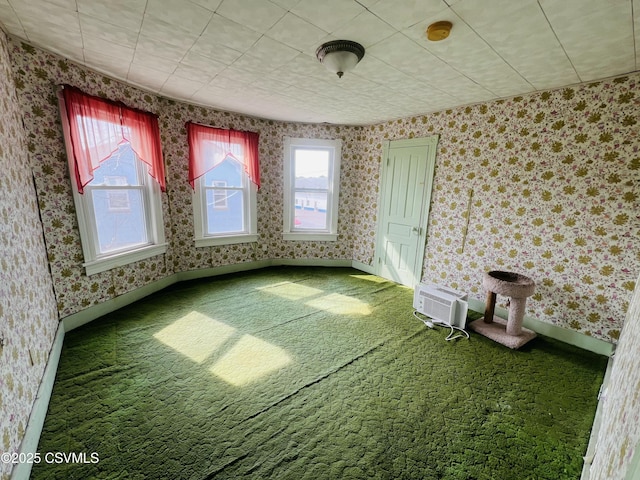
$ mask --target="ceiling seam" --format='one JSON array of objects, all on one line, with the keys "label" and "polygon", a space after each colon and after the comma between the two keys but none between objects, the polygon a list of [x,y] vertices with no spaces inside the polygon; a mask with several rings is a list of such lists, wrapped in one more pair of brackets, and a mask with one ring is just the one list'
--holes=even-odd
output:
[{"label": "ceiling seam", "polygon": [[547,23],[558,43],[558,44],[564,53],[568,61],[575,73],[580,83],[584,82],[580,75],[567,52],[564,46],[558,36],[541,4],[540,5],[540,0],[537,0],[536,2]]},{"label": "ceiling seam", "polygon": [[[510,63],[488,42],[484,38],[481,34],[477,31],[460,15],[456,11],[454,7],[449,7],[463,23],[464,22],[473,33],[492,51],[515,73],[531,87],[533,91],[537,91],[537,88],[526,78]],[[485,87],[483,87],[495,95],[499,98],[502,96]],[[478,85],[482,87],[482,85]]]}]

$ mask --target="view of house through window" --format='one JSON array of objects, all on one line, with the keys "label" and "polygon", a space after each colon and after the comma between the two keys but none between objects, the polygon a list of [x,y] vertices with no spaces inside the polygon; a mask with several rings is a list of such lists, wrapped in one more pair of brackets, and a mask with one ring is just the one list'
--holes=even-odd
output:
[{"label": "view of house through window", "polygon": [[257,148],[258,134],[224,129],[189,123],[188,132],[190,152],[189,157],[190,180],[194,189],[193,205],[194,217],[195,243],[197,247],[252,242],[257,240],[257,191],[259,180],[258,152]]},{"label": "view of house through window", "polygon": [[247,233],[245,210],[246,201],[245,197],[248,195],[249,185],[248,179],[244,171],[244,166],[231,156],[227,156],[218,166],[206,173],[200,180],[200,187],[206,206],[203,213],[206,218],[206,235],[235,234],[242,234]]},{"label": "view of house through window", "polygon": [[284,198],[284,240],[315,240],[334,241],[337,237],[338,205],[341,140],[285,138],[284,178],[285,183]]},{"label": "view of house through window", "polygon": [[102,162],[101,166],[94,171],[94,179],[85,188],[85,195],[91,195],[92,213],[95,220],[92,224],[97,242],[96,249],[98,256],[149,244],[149,239],[147,227],[148,221],[147,208],[145,204],[145,187],[146,165],[142,164],[137,159],[129,144],[125,143],[108,159]]},{"label": "view of house through window", "polygon": [[329,192],[330,160],[328,151],[324,149],[301,149],[295,149],[294,168],[294,196],[295,200],[294,219],[295,229],[327,230],[327,203]]},{"label": "view of house through window", "polygon": [[86,272],[90,275],[164,253],[166,249],[162,216],[161,191],[164,187],[164,171],[157,118],[150,114],[115,104],[101,98],[90,96],[72,87],[66,87],[59,92],[61,116],[72,182],[74,198]]}]

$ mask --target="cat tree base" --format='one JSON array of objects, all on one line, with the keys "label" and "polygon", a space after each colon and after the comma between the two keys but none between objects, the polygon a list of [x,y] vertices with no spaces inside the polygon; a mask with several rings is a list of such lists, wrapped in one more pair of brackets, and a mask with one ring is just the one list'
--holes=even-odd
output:
[{"label": "cat tree base", "polygon": [[522,327],[520,333],[516,335],[507,334],[507,321],[494,315],[493,321],[489,323],[485,322],[484,317],[474,321],[469,324],[468,328],[509,348],[514,349],[518,349],[536,337],[536,333],[529,329]]},{"label": "cat tree base", "polygon": [[[535,288],[535,282],[530,278],[521,274],[496,270],[487,272],[483,275],[483,285],[487,292],[487,299],[484,317],[473,322],[469,325],[470,329],[512,349],[517,349],[532,339],[536,337],[536,333],[522,326],[523,322],[526,304],[526,298],[534,294]],[[495,306],[497,294],[504,295],[510,297],[508,321],[494,315]]]}]

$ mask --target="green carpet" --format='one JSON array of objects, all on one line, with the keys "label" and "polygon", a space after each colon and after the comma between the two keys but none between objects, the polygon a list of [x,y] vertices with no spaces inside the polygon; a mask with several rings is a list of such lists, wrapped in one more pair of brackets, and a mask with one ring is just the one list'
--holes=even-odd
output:
[{"label": "green carpet", "polygon": [[67,334],[38,452],[73,452],[98,453],[99,463],[34,465],[32,479],[344,479],[579,479],[607,359],[547,338],[538,338],[517,352],[472,333],[471,340],[444,341],[449,329],[428,329],[412,315],[412,290],[352,269],[282,267],[180,283]]}]

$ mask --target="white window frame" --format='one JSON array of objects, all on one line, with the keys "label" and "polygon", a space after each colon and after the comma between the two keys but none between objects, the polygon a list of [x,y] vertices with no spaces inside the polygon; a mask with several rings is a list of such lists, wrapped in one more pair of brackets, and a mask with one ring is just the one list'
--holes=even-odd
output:
[{"label": "white window frame", "polygon": [[[290,241],[336,241],[338,237],[337,227],[338,223],[339,192],[340,178],[341,150],[342,141],[338,139],[314,139],[285,137],[284,148],[284,194],[283,217],[283,239]],[[327,228],[315,230],[307,229],[295,229],[295,168],[294,163],[296,149],[313,149],[324,150],[329,153],[329,172],[327,196]]]},{"label": "white window frame", "polygon": [[[99,241],[90,185],[85,187],[84,193],[80,195],[75,179],[75,167],[69,127],[65,104],[61,92],[59,92],[59,102],[69,170],[73,195],[84,258],[83,266],[87,276],[92,275],[126,265],[165,253],[167,249],[164,232],[161,191],[159,184],[148,173],[146,164],[137,158],[136,159],[143,185],[139,187],[126,187],[129,188],[140,188],[143,192],[143,198],[147,220],[147,228],[148,244],[106,254],[99,254]],[[109,190],[117,190],[119,186],[108,186]]]},{"label": "white window frame", "polygon": [[245,230],[244,232],[236,232],[228,234],[216,234],[214,235],[206,233],[208,222],[207,218],[206,195],[205,174],[194,181],[193,202],[195,241],[196,247],[204,247],[244,243],[257,242],[258,238],[257,229],[257,187],[250,179],[244,168],[242,171],[242,194],[244,197],[244,212],[243,210]]}]

